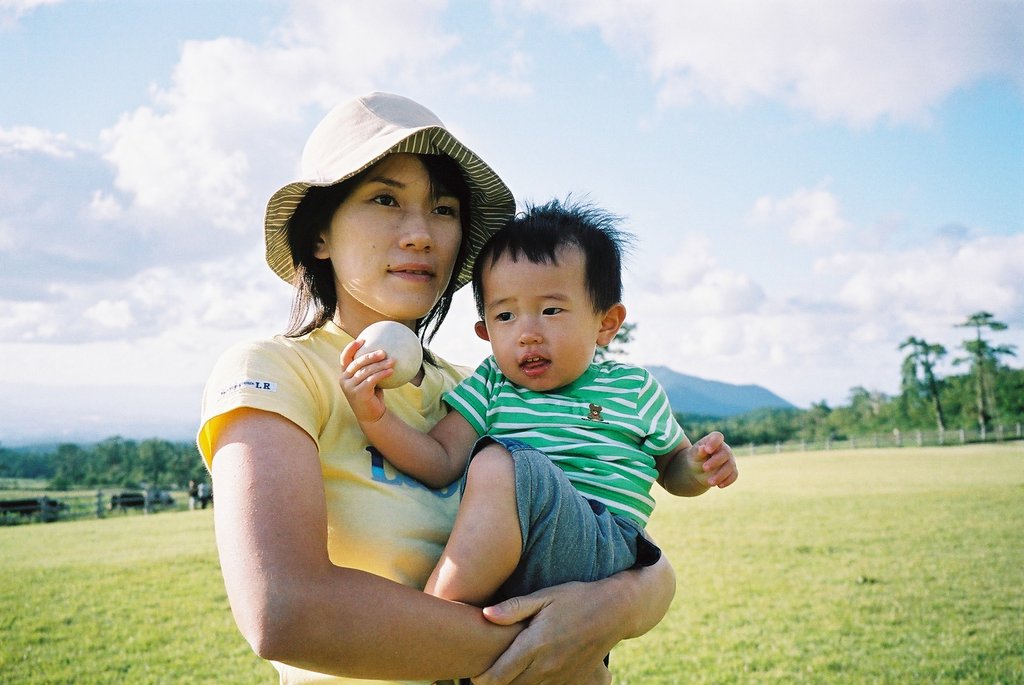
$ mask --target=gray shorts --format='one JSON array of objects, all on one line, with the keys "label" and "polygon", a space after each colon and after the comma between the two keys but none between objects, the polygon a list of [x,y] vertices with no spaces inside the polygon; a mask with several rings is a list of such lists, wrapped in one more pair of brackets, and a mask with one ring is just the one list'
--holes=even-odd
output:
[{"label": "gray shorts", "polygon": [[518,567],[500,589],[497,599],[524,595],[539,589],[571,581],[589,581],[601,579],[632,567],[652,565],[661,557],[661,550],[645,536],[639,524],[627,518],[614,515],[601,503],[587,499],[574,488],[562,470],[544,453],[520,441],[485,436],[479,440],[473,450],[474,454],[490,443],[500,443],[511,453],[515,469],[517,507],[523,542],[522,557]]}]

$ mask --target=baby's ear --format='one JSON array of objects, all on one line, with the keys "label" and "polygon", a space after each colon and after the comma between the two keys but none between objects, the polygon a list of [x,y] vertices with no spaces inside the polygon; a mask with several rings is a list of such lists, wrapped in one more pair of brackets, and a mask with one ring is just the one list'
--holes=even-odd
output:
[{"label": "baby's ear", "polygon": [[626,307],[621,303],[616,303],[607,310],[602,317],[596,341],[599,346],[606,346],[611,343],[625,319],[626,313]]},{"label": "baby's ear", "polygon": [[489,341],[489,335],[485,323],[482,321],[477,321],[474,326],[475,331],[477,336],[482,340]]}]

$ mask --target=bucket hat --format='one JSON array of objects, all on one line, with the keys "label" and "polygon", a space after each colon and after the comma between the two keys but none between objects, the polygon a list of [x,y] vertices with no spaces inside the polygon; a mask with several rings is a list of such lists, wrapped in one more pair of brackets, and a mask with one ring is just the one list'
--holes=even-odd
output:
[{"label": "bucket hat", "polygon": [[389,154],[406,153],[447,155],[458,163],[470,190],[470,213],[467,260],[460,272],[453,275],[457,289],[471,280],[472,263],[486,239],[505,224],[514,215],[515,203],[511,192],[492,169],[448,131],[441,120],[428,109],[405,97],[388,93],[374,92],[356,98],[333,108],[312,132],[304,148],[301,163],[301,180],[287,184],[272,195],[267,206],[265,220],[266,260],[271,269],[286,282],[292,283],[295,271],[287,234],[289,221],[310,187],[334,185],[352,177]]}]

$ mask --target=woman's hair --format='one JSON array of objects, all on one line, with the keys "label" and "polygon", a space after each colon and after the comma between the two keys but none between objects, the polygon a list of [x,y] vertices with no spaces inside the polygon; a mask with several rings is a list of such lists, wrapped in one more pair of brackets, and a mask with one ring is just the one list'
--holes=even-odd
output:
[{"label": "woman's hair", "polygon": [[[318,329],[334,318],[338,302],[331,260],[317,258],[314,254],[318,237],[328,230],[336,210],[352,191],[370,172],[371,167],[348,179],[334,185],[310,187],[287,225],[288,242],[295,270],[294,286],[296,290],[286,336],[298,337]],[[449,194],[459,199],[462,236],[453,270],[445,291],[427,314],[416,322],[416,331],[425,343],[430,341],[449,312],[456,286],[456,274],[460,273],[467,258],[470,230],[470,190],[456,161],[445,155],[417,154],[426,169],[434,198]]]}]

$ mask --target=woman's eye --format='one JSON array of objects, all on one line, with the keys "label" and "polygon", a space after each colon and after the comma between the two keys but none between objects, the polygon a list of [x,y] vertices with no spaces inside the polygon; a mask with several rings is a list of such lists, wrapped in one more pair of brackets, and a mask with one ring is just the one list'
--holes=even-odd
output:
[{"label": "woman's eye", "polygon": [[549,307],[544,309],[543,310],[543,315],[554,315],[560,313],[564,309],[557,307]]},{"label": "woman's eye", "polygon": [[376,196],[373,199],[374,202],[385,206],[393,206],[397,205],[397,201],[393,195],[388,194],[384,193]]},{"label": "woman's eye", "polygon": [[494,317],[496,321],[504,322],[511,321],[514,317],[511,312],[501,312]]},{"label": "woman's eye", "polygon": [[458,208],[454,206],[448,205],[440,205],[434,209],[434,213],[441,215],[447,216],[458,217],[459,213]]}]

